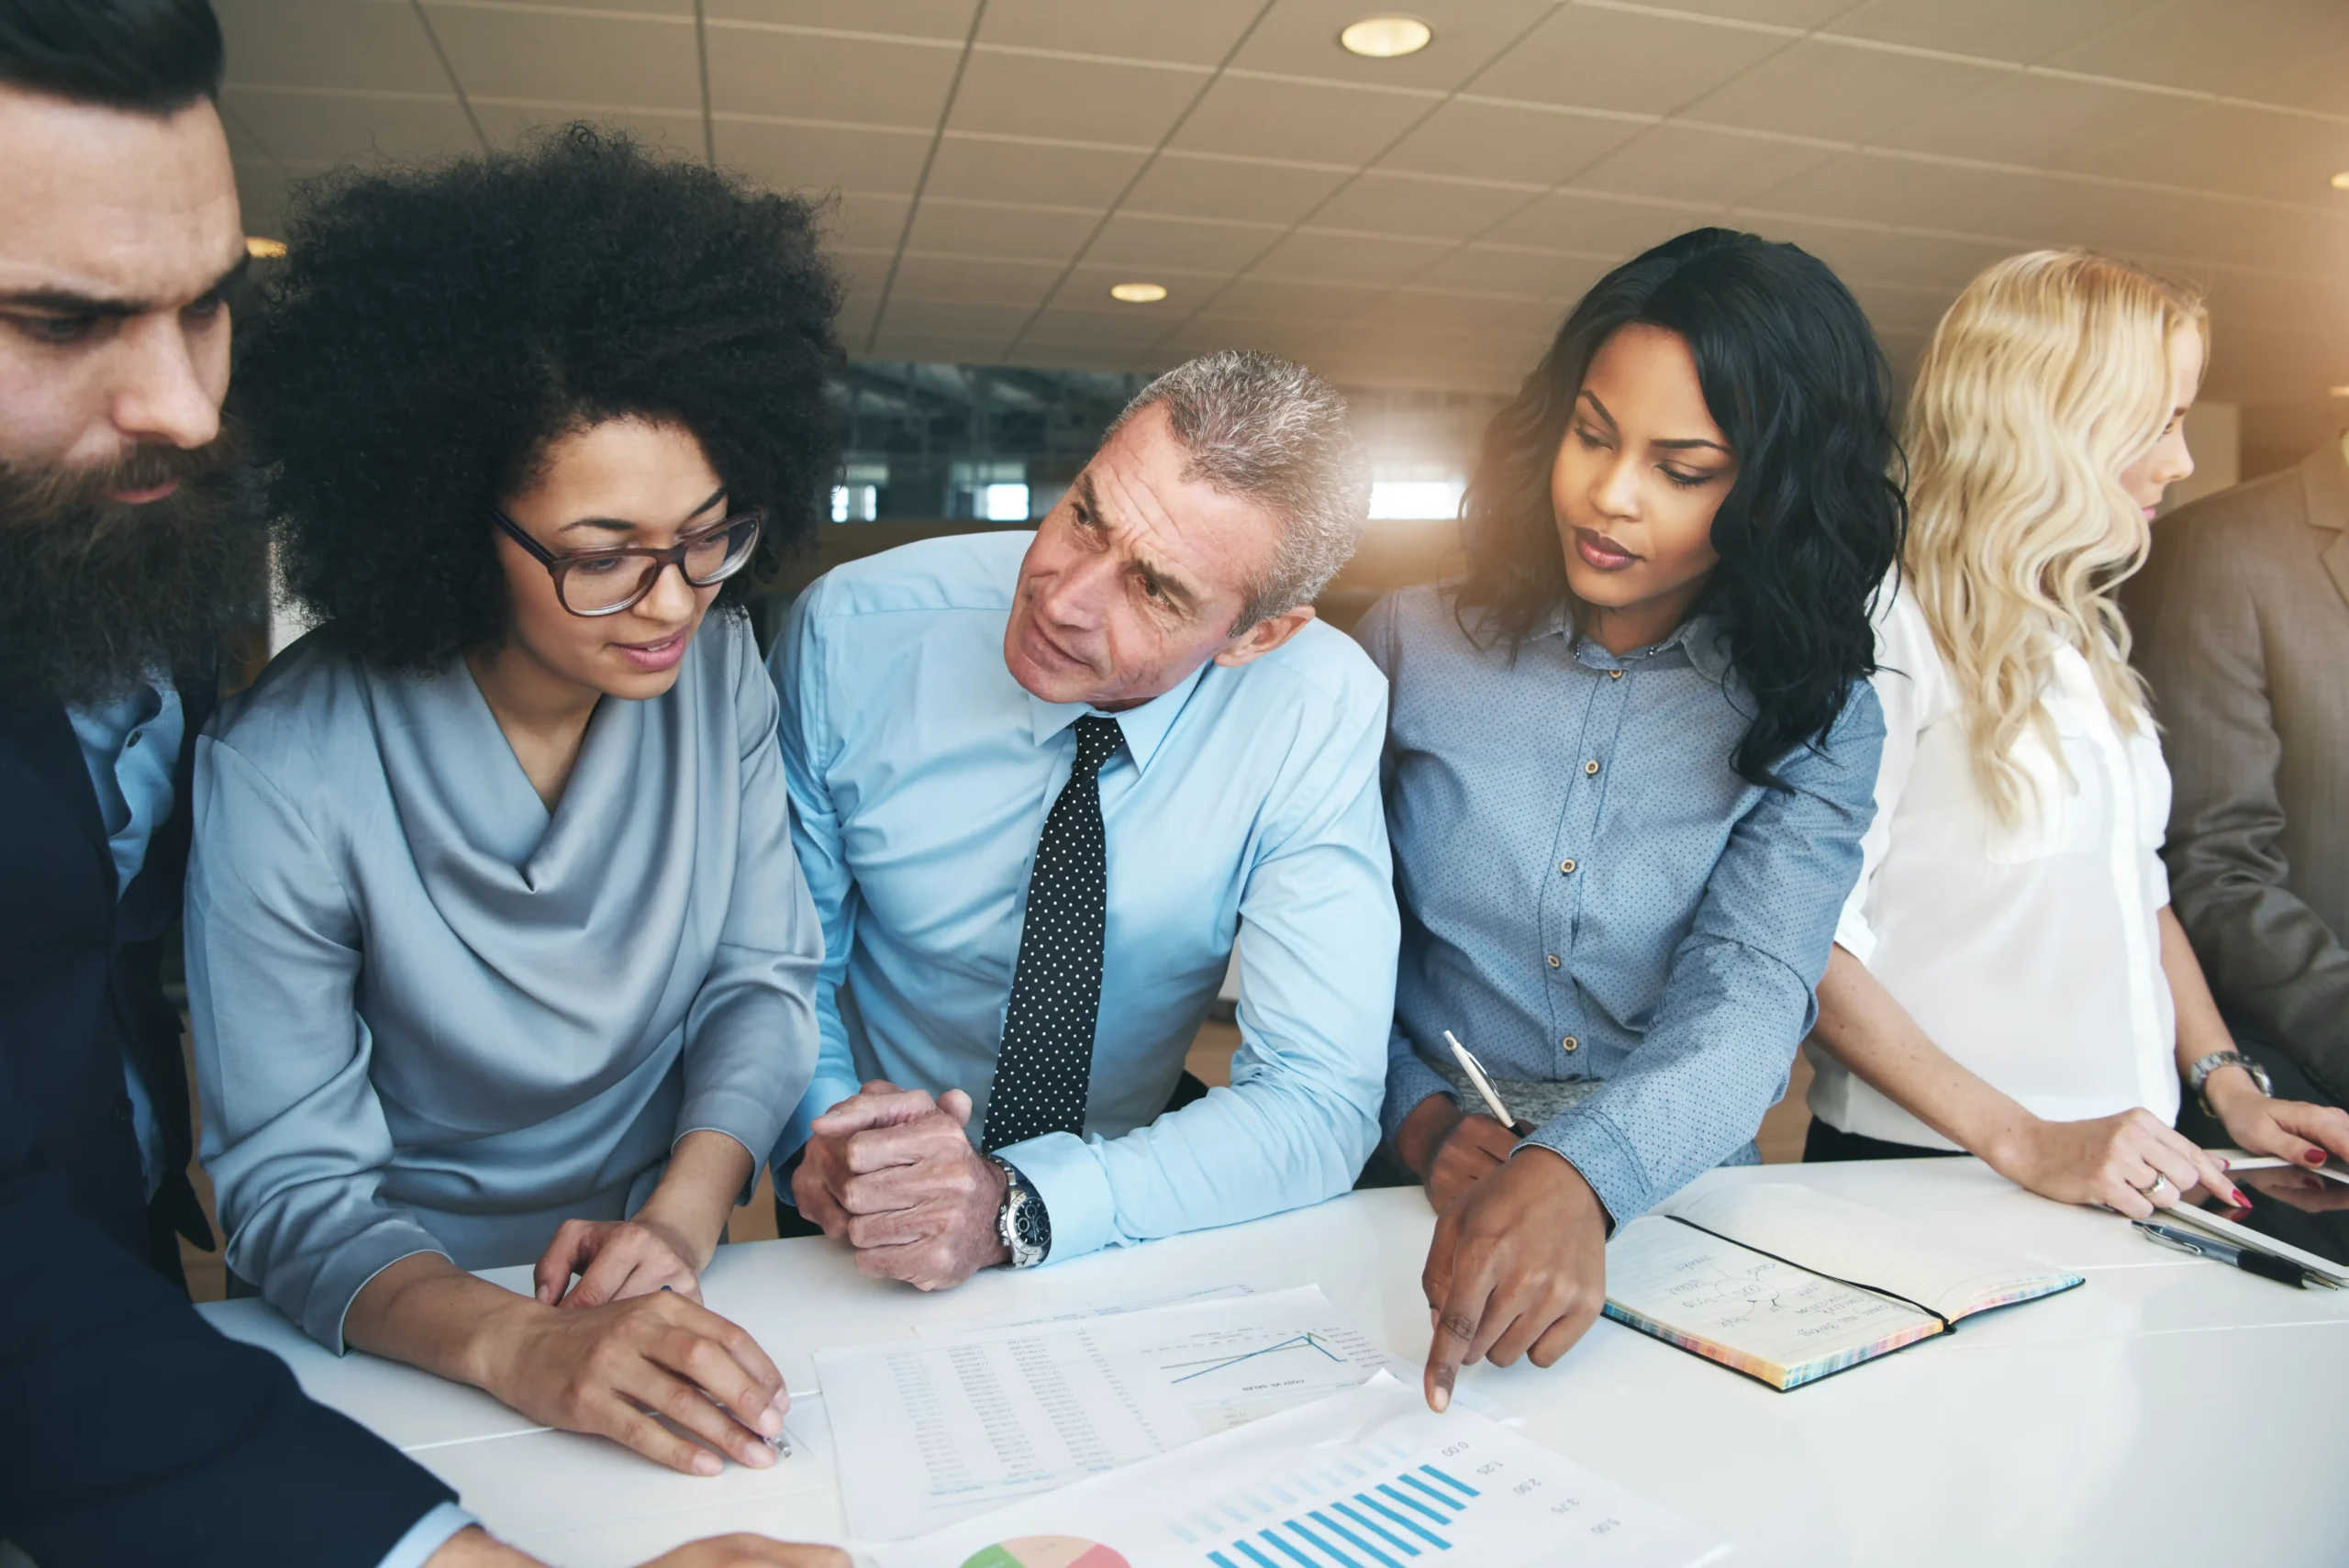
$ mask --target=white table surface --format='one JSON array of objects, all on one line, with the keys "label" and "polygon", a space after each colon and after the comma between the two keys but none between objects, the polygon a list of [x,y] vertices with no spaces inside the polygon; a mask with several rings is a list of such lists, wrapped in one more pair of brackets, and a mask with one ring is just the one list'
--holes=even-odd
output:
[{"label": "white table surface", "polygon": [[[1968,1159],[1718,1170],[1703,1183],[1796,1182],[1911,1219],[1930,1233],[2082,1273],[2085,1287],[1962,1323],[1959,1330],[1787,1395],[1604,1320],[1554,1369],[1475,1367],[1463,1379],[1537,1440],[1735,1540],[1737,1564],[2349,1564],[2349,1292],[2292,1289],[2151,1245],[2115,1216],[2033,1198]],[[605,1440],[540,1429],[484,1395],[361,1352],[335,1359],[259,1301],[204,1307],[217,1329],[281,1354],[312,1396],[356,1418],[443,1476],[493,1530],[564,1568],[631,1564],[695,1537],[743,1529],[799,1540],[841,1540],[845,1528],[812,1356],[818,1347],[901,1339],[924,1325],[1140,1300],[1230,1283],[1266,1289],[1312,1284],[1391,1351],[1422,1359],[1431,1329],[1418,1282],[1432,1218],[1417,1190],[1354,1194],[1306,1211],[1015,1274],[996,1270],[933,1296],[857,1274],[844,1249],[819,1240],[723,1246],[703,1282],[707,1304],[751,1331],[786,1374],[798,1455],[764,1473],[732,1466],[712,1480],[676,1475]],[[527,1269],[488,1276],[528,1291]]]}]

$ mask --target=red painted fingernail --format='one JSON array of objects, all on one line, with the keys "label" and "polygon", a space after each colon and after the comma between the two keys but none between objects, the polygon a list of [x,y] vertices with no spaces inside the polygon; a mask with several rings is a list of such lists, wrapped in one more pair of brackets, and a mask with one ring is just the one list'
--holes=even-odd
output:
[{"label": "red painted fingernail", "polygon": [[2321,1151],[2311,1151],[2305,1157],[2308,1163],[2313,1166],[2321,1164],[2325,1159],[2325,1153]]},{"label": "red painted fingernail", "polygon": [[2235,1207],[2247,1209],[2251,1206],[2249,1200],[2237,1189],[2231,1188],[2231,1202]]}]

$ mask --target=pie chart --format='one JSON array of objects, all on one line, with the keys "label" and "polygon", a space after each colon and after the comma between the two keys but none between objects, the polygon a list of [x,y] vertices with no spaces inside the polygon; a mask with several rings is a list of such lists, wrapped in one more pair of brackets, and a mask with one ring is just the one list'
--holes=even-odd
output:
[{"label": "pie chart", "polygon": [[1109,1547],[1078,1538],[1063,1536],[1029,1536],[990,1545],[966,1559],[961,1568],[1131,1568],[1127,1558]]}]

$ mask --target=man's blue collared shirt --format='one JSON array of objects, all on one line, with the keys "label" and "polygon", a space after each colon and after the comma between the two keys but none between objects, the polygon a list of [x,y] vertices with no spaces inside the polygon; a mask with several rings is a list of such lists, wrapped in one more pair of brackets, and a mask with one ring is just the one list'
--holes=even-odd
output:
[{"label": "man's blue collared shirt", "polygon": [[[184,716],[180,696],[168,677],[158,675],[115,700],[67,711],[95,797],[115,869],[118,900],[140,874],[152,837],[175,808],[174,772],[184,738]],[[151,1096],[136,1064],[126,1051],[124,1073],[148,1195],[151,1198],[165,1177],[165,1144]]]},{"label": "man's blue collared shirt", "polygon": [[[1124,740],[1099,773],[1108,880],[1103,977],[1085,1137],[1057,1132],[999,1151],[1036,1185],[1052,1218],[1053,1259],[1273,1213],[1344,1192],[1375,1143],[1393,992],[1397,923],[1376,771],[1385,719],[1385,684],[1353,642],[1315,622],[1282,648],[1238,669],[1209,663],[1162,696],[1116,715]],[[775,1153],[779,1162],[803,1143],[813,1118],[874,1076],[935,1093],[960,1087],[974,1097],[973,1137],[984,1129],[1037,840],[1074,757],[1074,722],[1091,709],[1038,700],[1008,674],[1001,647],[1028,533],[927,540],[834,570],[802,596],[773,653],[798,857],[823,923],[827,954],[818,992],[821,1055],[810,1092]],[[1241,1039],[1230,1088],[1157,1120],[1236,950]]]},{"label": "man's blue collared shirt", "polygon": [[1415,1106],[1453,1087],[1429,1063],[1450,1060],[1442,1032],[1452,1029],[1496,1076],[1532,1083],[1598,1078],[1605,1086],[1539,1129],[1533,1139],[1572,1162],[1619,1223],[1640,1214],[1715,1163],[1747,1161],[1762,1114],[1782,1095],[1795,1050],[1809,1031],[1840,910],[1860,871],[1860,839],[1871,819],[1883,722],[1871,686],[1858,683],[1823,747],[1798,748],[1777,766],[1786,791],[1749,784],[1730,765],[1751,710],[1712,619],[1696,617],[1663,643],[1620,658],[1570,633],[1561,613],[1518,648],[1477,646],[1461,628],[1449,591],[1431,585],[1405,590],[1375,605],[1356,633],[1391,683],[1392,718],[1385,770],[1386,806],[1405,919],[1384,1127],[1390,1139]]}]

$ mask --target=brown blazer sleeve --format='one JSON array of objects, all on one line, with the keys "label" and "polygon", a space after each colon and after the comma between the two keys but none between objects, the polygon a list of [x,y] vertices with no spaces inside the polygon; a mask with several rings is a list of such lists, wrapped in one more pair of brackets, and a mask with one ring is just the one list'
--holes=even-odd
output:
[{"label": "brown blazer sleeve", "polygon": [[[2335,628],[2307,623],[2342,606],[2306,597],[2315,584],[2330,590],[2309,527],[2297,470],[2207,500],[2156,525],[2156,557],[2137,596],[2139,662],[2154,686],[2175,794],[2165,851],[2176,910],[2228,1012],[2263,1036],[2337,1099],[2349,1099],[2349,947],[2295,889],[2286,851],[2285,747],[2276,701],[2284,676],[2298,723]],[[2301,822],[2294,840],[2318,839],[2333,855],[2349,854],[2349,824]],[[2333,699],[2332,745],[2349,735],[2349,692]],[[2303,734],[2297,744],[2326,743]]]}]

